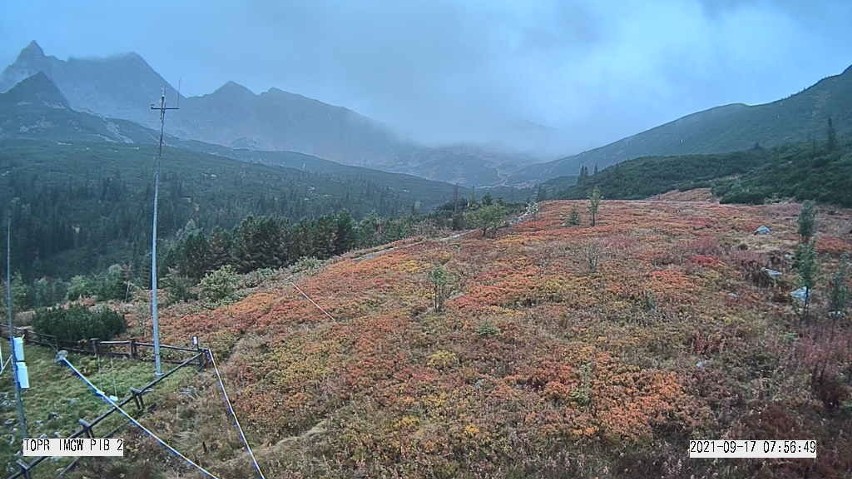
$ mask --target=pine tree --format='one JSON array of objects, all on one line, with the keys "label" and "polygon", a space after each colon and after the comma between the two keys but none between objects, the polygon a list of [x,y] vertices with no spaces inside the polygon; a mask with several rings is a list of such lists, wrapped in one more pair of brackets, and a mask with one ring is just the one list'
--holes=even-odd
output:
[{"label": "pine tree", "polygon": [[189,234],[181,243],[181,245],[178,249],[178,258],[176,258],[176,265],[180,274],[198,281],[208,272],[216,268],[211,268],[209,242],[201,230]]},{"label": "pine tree", "polygon": [[810,200],[806,200],[802,205],[798,219],[798,232],[803,243],[810,241],[815,232],[816,224],[815,218],[816,216],[815,203]]},{"label": "pine tree", "polygon": [[497,230],[503,223],[507,212],[505,206],[498,204],[494,204],[486,206],[482,206],[471,212],[467,217],[472,225],[482,229],[482,237],[488,237],[490,232],[495,235]]},{"label": "pine tree", "polygon": [[846,283],[847,281],[849,260],[848,255],[844,254],[840,261],[838,268],[832,276],[830,283],[831,289],[829,297],[829,308],[834,320],[845,315],[849,298],[849,290]]},{"label": "pine tree", "polygon": [[572,206],[569,214],[566,218],[563,224],[565,226],[579,226],[581,222],[580,214],[576,206]]},{"label": "pine tree", "polygon": [[443,309],[444,302],[447,296],[447,287],[449,280],[449,276],[443,265],[438,265],[430,272],[429,277],[433,287],[433,304],[436,312],[441,312]]},{"label": "pine tree", "polygon": [[230,232],[221,228],[216,228],[211,235],[208,243],[209,265],[208,263],[209,271],[213,271],[219,269],[223,266],[232,262],[232,236]]},{"label": "pine tree", "polygon": [[815,283],[818,272],[818,266],[815,248],[812,240],[799,245],[796,250],[794,261],[794,266],[799,275],[800,285],[805,288],[805,296],[801,312],[801,316],[803,320],[808,320],[809,306],[811,301],[812,289]]},{"label": "pine tree", "polygon": [[827,123],[827,149],[830,153],[835,150],[837,145],[836,132],[833,126],[832,118],[829,116]]},{"label": "pine tree", "polygon": [[334,254],[338,255],[346,252],[352,249],[356,246],[357,240],[354,221],[347,211],[343,211],[336,216],[336,229],[334,241]]},{"label": "pine tree", "polygon": [[585,165],[581,165],[578,180],[578,184],[584,184],[588,177],[588,169]]}]

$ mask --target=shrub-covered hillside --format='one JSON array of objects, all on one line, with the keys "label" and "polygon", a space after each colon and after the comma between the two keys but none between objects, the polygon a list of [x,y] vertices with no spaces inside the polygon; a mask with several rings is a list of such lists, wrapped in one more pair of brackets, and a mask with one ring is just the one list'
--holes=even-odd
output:
[{"label": "shrub-covered hillside", "polygon": [[[843,252],[852,251],[852,211],[819,214],[816,244],[820,269],[810,318],[800,320],[788,294],[798,285],[789,255],[796,247],[798,205],[738,206],[696,202],[603,200],[596,227],[588,227],[587,202],[548,202],[532,217],[486,239],[477,231],[444,240],[407,241],[379,251],[349,253],[310,276],[299,276],[296,283],[334,318],[326,316],[282,279],[267,282],[236,303],[212,311],[174,307],[164,313],[162,329],[171,344],[197,334],[218,352],[235,405],[267,477],[334,477],[471,478],[475,477],[736,478],[848,477],[852,468],[850,425],[852,418],[852,325],[849,318],[827,315],[828,282]],[[193,395],[182,395],[161,406],[153,423],[165,427],[175,445],[225,477],[251,477],[252,472],[211,389]],[[689,461],[686,442],[691,438],[817,439],[817,460]],[[124,460],[148,460],[161,450],[150,444]],[[774,285],[759,276],[762,265],[783,273]],[[582,213],[580,226],[562,226],[574,206]],[[752,235],[762,223],[773,229],[770,235]]]},{"label": "shrub-covered hillside", "polygon": [[585,198],[594,187],[598,187],[608,199],[641,199],[676,189],[685,190],[701,187],[713,187],[714,193],[725,203],[759,204],[780,198],[809,199],[852,208],[852,143],[848,142],[828,150],[826,146],[813,143],[791,144],[769,149],[757,148],[747,151],[722,154],[639,158],[609,167],[592,176],[556,178],[543,183],[538,190],[541,198],[563,198],[570,199]]}]

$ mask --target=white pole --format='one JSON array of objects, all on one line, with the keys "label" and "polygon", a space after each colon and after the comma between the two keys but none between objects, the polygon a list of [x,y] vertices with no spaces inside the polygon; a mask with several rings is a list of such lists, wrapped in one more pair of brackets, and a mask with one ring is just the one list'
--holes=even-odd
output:
[{"label": "white pole", "polygon": [[16,405],[21,436],[24,440],[27,436],[27,426],[21,391],[21,386],[18,376],[18,368],[14,342],[13,308],[12,303],[11,282],[11,212],[10,210],[7,225],[6,273],[6,297],[7,315],[12,375],[15,388]]},{"label": "white pole", "polygon": [[160,377],[163,373],[161,367],[158,313],[157,258],[157,243],[158,209],[160,166],[162,156],[164,136],[164,126],[165,114],[167,110],[175,110],[180,107],[166,107],[165,88],[164,88],[161,95],[160,106],[151,105],[151,110],[160,110],[161,124],[158,153],[155,169],[152,238],[151,279],[151,309],[153,329],[153,338],[155,362],[155,375]]}]

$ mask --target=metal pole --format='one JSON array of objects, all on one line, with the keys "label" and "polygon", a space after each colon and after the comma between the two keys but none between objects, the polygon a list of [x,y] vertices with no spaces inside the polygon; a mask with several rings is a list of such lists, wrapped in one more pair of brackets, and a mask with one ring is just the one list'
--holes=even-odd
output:
[{"label": "metal pole", "polygon": [[155,376],[162,376],[161,364],[159,334],[158,313],[158,305],[157,242],[158,216],[158,199],[159,183],[160,165],[162,154],[163,134],[164,130],[165,100],[164,94],[161,98],[160,111],[161,109],[161,130],[160,134],[158,154],[155,167],[154,186],[154,194],[152,236],[151,290],[151,308],[153,328],[153,336],[155,367]]},{"label": "metal pole", "polygon": [[164,122],[166,110],[173,109],[177,109],[177,107],[166,107],[165,90],[163,90],[159,106],[151,105],[151,110],[160,110],[161,124],[158,152],[155,168],[154,183],[154,194],[152,230],[151,286],[151,310],[153,330],[153,336],[155,367],[155,376],[162,376],[159,332],[158,309],[157,239],[158,221],[158,205],[159,187],[160,165],[162,156],[164,135]]},{"label": "metal pole", "polygon": [[15,386],[15,392],[18,420],[22,439],[27,438],[27,426],[20,385],[17,373],[17,359],[14,346],[14,337],[13,312],[11,288],[11,212],[10,210],[7,225],[6,273],[6,298],[8,330],[9,334],[10,353],[12,368],[12,375]]}]

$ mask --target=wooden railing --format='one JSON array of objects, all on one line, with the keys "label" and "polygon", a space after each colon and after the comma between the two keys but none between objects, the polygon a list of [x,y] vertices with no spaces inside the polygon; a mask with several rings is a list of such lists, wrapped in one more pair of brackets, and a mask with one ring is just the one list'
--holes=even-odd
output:
[{"label": "wooden railing", "polygon": [[[153,361],[153,343],[141,341],[136,339],[108,341],[102,341],[97,338],[86,339],[74,342],[58,340],[55,336],[39,333],[28,327],[13,327],[13,335],[23,338],[25,343],[50,347],[56,350],[63,350],[74,353],[101,356],[116,357],[122,357],[149,361]],[[160,344],[163,363],[180,364],[183,359],[170,357],[170,352],[189,353],[198,353],[200,349]],[[0,324],[0,336],[9,339],[8,326]]]},{"label": "wooden railing", "polygon": [[[57,341],[55,337],[38,333],[26,327],[17,327],[12,329],[14,335],[23,337],[26,343],[52,347],[57,350],[64,350],[81,354],[127,358],[153,361],[153,344],[136,340],[101,341],[95,338],[71,343]],[[119,409],[132,402],[140,415],[148,408],[143,397],[156,386],[179,370],[188,366],[194,366],[200,371],[206,367],[210,351],[205,348],[192,348],[160,344],[161,352],[183,355],[192,354],[179,360],[172,357],[163,357],[162,362],[177,364],[172,369],[139,388],[131,388],[127,397],[116,403]],[[91,421],[78,419],[80,428],[68,437],[72,438],[85,437],[111,437],[127,425],[126,421],[111,430],[95,435],[95,428],[103,423],[109,417],[119,410],[112,406],[108,410]],[[6,479],[31,479],[33,469],[50,457],[42,456],[29,463],[19,458],[16,462],[19,470]],[[9,337],[8,326],[0,326],[0,336]],[[77,463],[77,458],[62,471],[61,476]]]}]

